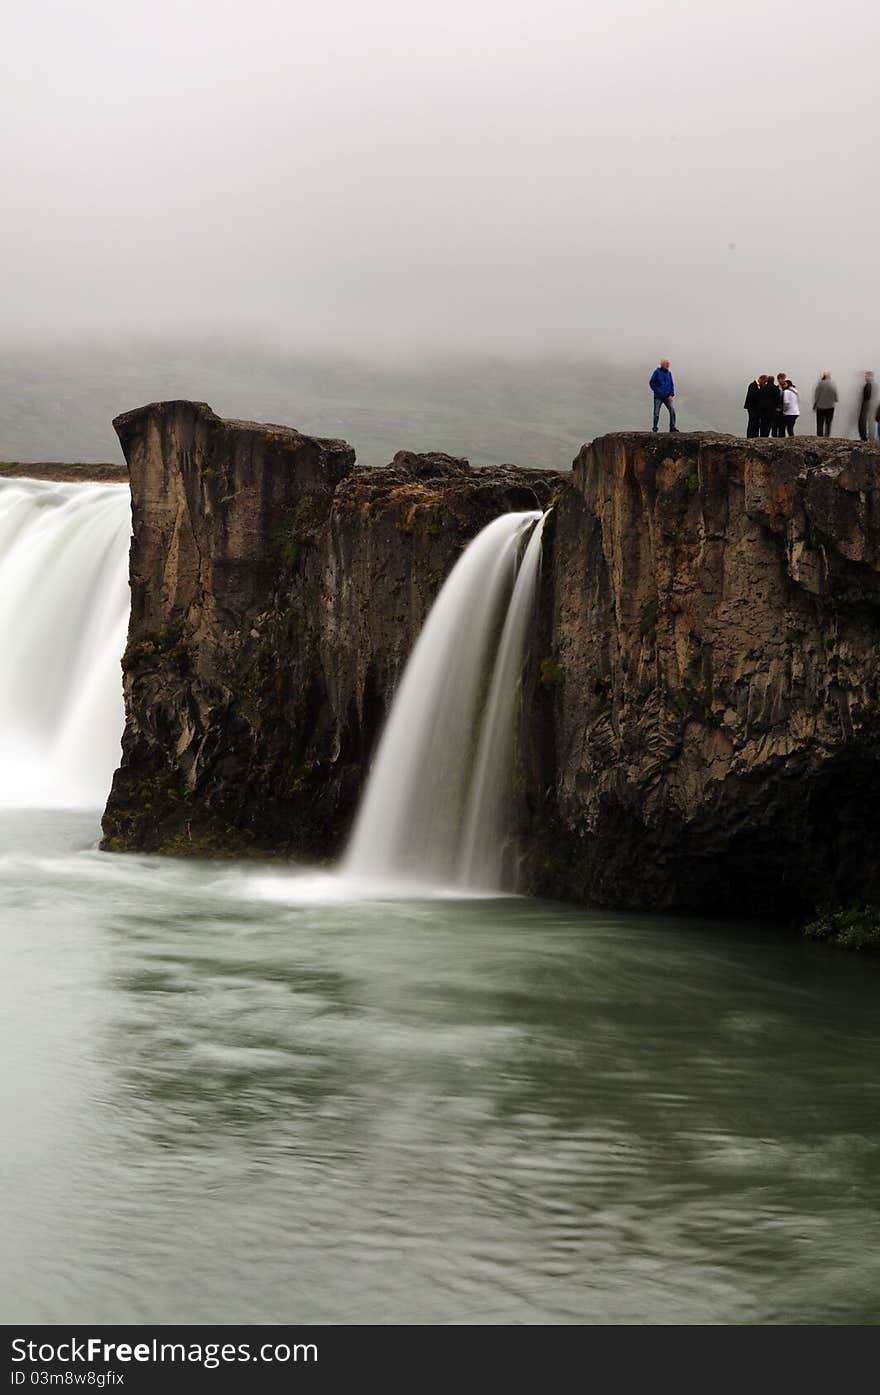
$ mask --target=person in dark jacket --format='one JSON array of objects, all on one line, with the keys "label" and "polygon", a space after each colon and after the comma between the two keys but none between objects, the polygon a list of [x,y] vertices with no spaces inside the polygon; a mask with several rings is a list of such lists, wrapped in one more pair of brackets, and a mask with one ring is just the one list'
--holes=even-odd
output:
[{"label": "person in dark jacket", "polygon": [[868,438],[868,426],[869,416],[874,387],[874,373],[867,370],[864,375],[864,382],[860,402],[858,421],[859,438],[865,442]]},{"label": "person in dark jacket", "polygon": [[762,437],[769,437],[772,433],[776,411],[781,407],[781,393],[776,384],[772,374],[766,375],[760,394],[760,405],[759,432]]},{"label": "person in dark jacket", "polygon": [[673,379],[670,369],[670,361],[664,358],[654,371],[649,381],[649,385],[654,395],[653,408],[653,422],[652,431],[657,432],[661,406],[665,405],[669,414],[669,431],[677,431],[674,397],[675,392]]},{"label": "person in dark jacket", "polygon": [[744,408],[748,415],[747,430],[746,434],[747,438],[757,437],[759,433],[761,408],[761,391],[766,381],[765,375],[761,375],[748,385],[744,403]]},{"label": "person in dark jacket", "polygon": [[777,405],[774,411],[772,430],[773,437],[784,437],[786,433],[786,427],[783,414],[783,398],[788,380],[787,373],[780,372],[776,374],[777,397]]}]

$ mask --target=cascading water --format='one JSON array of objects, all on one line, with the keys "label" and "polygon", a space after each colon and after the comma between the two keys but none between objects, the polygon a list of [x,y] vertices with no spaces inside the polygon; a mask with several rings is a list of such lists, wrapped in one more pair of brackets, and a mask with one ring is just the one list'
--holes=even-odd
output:
[{"label": "cascading water", "polygon": [[526,633],[534,606],[539,572],[545,515],[535,524],[517,574],[499,643],[481,727],[464,825],[460,864],[461,881],[472,887],[495,888],[501,885],[503,843],[510,790],[515,724]]},{"label": "cascading water", "polygon": [[[535,511],[503,515],[485,528],[467,549],[443,587],[409,661],[382,738],[343,869],[347,878],[370,882],[498,889],[509,810],[517,706],[526,632],[534,604],[544,519]],[[103,805],[118,758],[124,717],[119,668],[128,622],[129,492],[121,486],[0,480],[0,807],[89,808]]]},{"label": "cascading water", "polygon": [[357,879],[496,889],[501,885],[501,862],[513,764],[515,719],[526,631],[534,604],[544,518],[538,511],[505,514],[488,525],[468,547],[442,588],[413,651],[391,709],[345,859],[344,874]]},{"label": "cascading water", "polygon": [[0,483],[0,806],[89,808],[103,806],[119,756],[124,717],[119,665],[125,642],[129,606],[128,553],[131,528],[129,490],[120,485],[64,484],[22,479]]}]

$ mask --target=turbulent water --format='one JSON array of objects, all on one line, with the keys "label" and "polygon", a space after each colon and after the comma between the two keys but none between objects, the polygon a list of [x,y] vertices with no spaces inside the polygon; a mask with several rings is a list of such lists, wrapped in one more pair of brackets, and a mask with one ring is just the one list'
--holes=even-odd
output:
[{"label": "turbulent water", "polygon": [[334,900],[330,879],[288,876],[286,901],[257,868],[104,855],[88,850],[97,816],[31,813],[2,823],[2,1143],[0,1147],[0,1308],[6,1321],[585,1322],[875,1322],[880,1320],[880,1037],[878,964],[765,929],[596,913],[524,900],[361,902]]},{"label": "turbulent water", "polygon": [[28,480],[0,480],[0,805],[90,807],[103,803],[118,759],[124,718],[120,669],[129,612],[128,551],[131,527],[129,491],[118,485],[48,483]]},{"label": "turbulent water", "polygon": [[[540,526],[534,514],[501,519],[467,551],[417,649],[384,744],[346,875],[99,854],[94,842],[122,728],[118,663],[125,632],[128,498],[119,488],[0,483],[1,803],[58,806],[0,809],[0,1256],[0,1312],[5,1322],[877,1322],[880,1318],[880,1034],[878,961],[841,955],[766,928],[594,913],[514,898],[404,895],[413,877],[490,886],[497,879],[513,716],[540,554]],[[392,900],[375,869],[392,876]]]}]

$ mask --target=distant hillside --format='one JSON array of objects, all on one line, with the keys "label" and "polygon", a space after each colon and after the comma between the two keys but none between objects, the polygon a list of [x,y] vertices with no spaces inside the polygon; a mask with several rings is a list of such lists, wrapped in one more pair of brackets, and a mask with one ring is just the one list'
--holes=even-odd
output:
[{"label": "distant hillside", "polygon": [[60,462],[8,462],[0,461],[0,479],[24,478],[66,482],[102,482],[107,483],[128,482],[128,472],[124,465],[104,463]]},{"label": "distant hillside", "polygon": [[[0,459],[23,461],[122,460],[110,419],[118,413],[157,399],[187,398],[207,401],[222,416],[290,424],[312,434],[344,438],[354,445],[361,464],[384,464],[400,449],[439,450],[468,457],[475,464],[511,463],[566,468],[583,442],[608,431],[650,425],[650,396],[645,382],[653,364],[640,363],[629,370],[563,359],[514,362],[475,358],[421,363],[405,368],[318,356],[313,358],[244,347],[132,345],[126,347],[26,350],[0,349]],[[715,387],[688,383],[677,399],[681,428],[743,431],[742,384],[734,384],[726,397]]]}]

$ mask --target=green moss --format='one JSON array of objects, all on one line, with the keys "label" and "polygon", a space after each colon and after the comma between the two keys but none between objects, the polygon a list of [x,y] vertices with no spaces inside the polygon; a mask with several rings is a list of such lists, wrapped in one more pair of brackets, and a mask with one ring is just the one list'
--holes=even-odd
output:
[{"label": "green moss", "polygon": [[700,488],[700,482],[698,473],[694,470],[689,475],[687,479],[687,485],[688,493],[692,495],[697,493]]},{"label": "green moss", "polygon": [[282,543],[281,552],[281,559],[284,565],[291,571],[295,570],[301,559],[303,551],[303,544],[296,536],[290,536]]},{"label": "green moss", "polygon": [[123,788],[119,790],[104,820],[105,835],[101,844],[102,850],[110,852],[149,850],[180,856],[214,857],[238,851],[246,842],[245,834],[225,820],[197,806],[197,798],[186,784],[181,772],[169,766],[136,774],[128,767]]},{"label": "green moss", "polygon": [[324,493],[303,494],[278,535],[278,545],[280,561],[287,570],[295,571],[301,563],[306,548],[314,542],[316,532],[326,515],[327,507],[327,498]]},{"label": "green moss", "polygon": [[103,849],[109,851],[123,851],[136,847],[155,847],[157,843],[157,831],[169,817],[173,819],[185,814],[190,805],[191,795],[180,773],[167,765],[135,775],[130,768],[126,769],[114,807],[105,815]]},{"label": "green moss", "polygon": [[826,907],[820,910],[816,918],[804,926],[803,933],[809,938],[826,942],[837,947],[851,950],[870,949],[880,949],[880,905],[865,904],[846,907]]},{"label": "green moss", "polygon": [[123,672],[133,671],[155,659],[161,659],[165,665],[172,665],[182,672],[186,670],[190,656],[183,638],[183,630],[182,621],[156,632],[143,632],[129,641],[121,661]]},{"label": "green moss", "polygon": [[561,686],[564,681],[564,670],[554,657],[546,657],[541,660],[539,667],[538,683],[544,690],[553,690]]},{"label": "green moss", "polygon": [[641,609],[639,621],[639,633],[642,638],[653,641],[656,631],[659,603],[658,598],[654,597],[644,603]]},{"label": "green moss", "polygon": [[156,654],[158,650],[154,638],[143,638],[137,641],[130,641],[122,657],[121,663],[124,673],[140,666],[141,662]]}]

